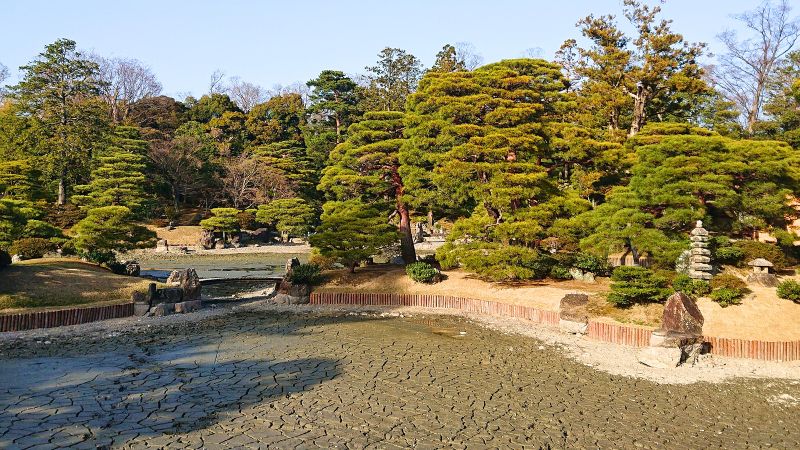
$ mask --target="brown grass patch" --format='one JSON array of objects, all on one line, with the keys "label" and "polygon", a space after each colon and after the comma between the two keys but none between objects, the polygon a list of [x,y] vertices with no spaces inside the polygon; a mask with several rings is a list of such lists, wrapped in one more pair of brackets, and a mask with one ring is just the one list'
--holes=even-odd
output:
[{"label": "brown grass patch", "polygon": [[54,309],[71,305],[124,303],[130,301],[132,292],[136,290],[145,291],[150,281],[139,278],[117,275],[104,268],[77,260],[54,258],[25,261],[12,265],[0,271],[0,312],[5,313],[17,312],[22,309]]}]

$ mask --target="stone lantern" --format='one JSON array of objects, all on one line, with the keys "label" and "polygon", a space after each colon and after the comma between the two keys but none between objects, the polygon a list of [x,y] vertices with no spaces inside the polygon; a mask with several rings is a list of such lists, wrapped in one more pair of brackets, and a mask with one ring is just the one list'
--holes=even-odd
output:
[{"label": "stone lantern", "polygon": [[712,277],[711,252],[709,249],[709,232],[703,228],[702,221],[698,220],[695,227],[691,232],[690,241],[691,239],[691,246],[689,260],[689,275],[692,279],[703,280],[710,280]]},{"label": "stone lantern", "polygon": [[778,282],[777,278],[771,271],[774,266],[770,261],[762,258],[758,258],[750,262],[747,264],[753,267],[753,272],[748,275],[747,280],[750,283],[756,283],[764,286],[771,287],[777,286]]},{"label": "stone lantern", "polygon": [[771,273],[771,268],[775,266],[769,261],[765,259],[761,258],[757,258],[747,264],[753,267],[753,273],[758,274]]}]

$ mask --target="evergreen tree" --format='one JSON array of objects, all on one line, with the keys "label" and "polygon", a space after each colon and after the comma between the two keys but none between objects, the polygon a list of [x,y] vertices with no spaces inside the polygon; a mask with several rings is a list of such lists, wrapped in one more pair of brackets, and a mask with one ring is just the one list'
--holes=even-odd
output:
[{"label": "evergreen tree", "polygon": [[400,112],[367,112],[362,121],[350,126],[347,140],[335,148],[330,157],[330,164],[324,171],[318,189],[326,193],[329,198],[341,201],[357,199],[365,203],[380,206],[388,206],[385,199],[393,199],[394,203],[390,211],[382,212],[381,216],[388,216],[393,210],[398,215],[401,255],[406,263],[417,261],[411,229],[410,211],[404,199],[404,184],[399,172],[399,151],[403,144],[404,114]]},{"label": "evergreen tree", "polygon": [[335,135],[335,145],[343,142],[343,134],[359,115],[359,98],[356,83],[341,71],[323,70],[317,78],[306,83],[312,90],[309,97],[310,103],[307,111],[311,116],[312,123],[332,128]]},{"label": "evergreen tree", "polygon": [[466,71],[467,69],[465,61],[459,57],[457,50],[453,45],[447,44],[437,53],[434,65],[428,70],[440,72],[447,72]]},{"label": "evergreen tree", "polygon": [[232,101],[228,95],[219,93],[212,93],[209,95],[204,95],[198,101],[192,97],[188,97],[185,102],[186,110],[185,115],[185,119],[189,121],[193,121],[205,124],[209,122],[213,119],[222,117],[227,112],[241,112],[236,103]]},{"label": "evergreen tree", "polygon": [[337,258],[353,272],[358,263],[378,253],[383,249],[396,242],[398,238],[396,227],[388,223],[388,217],[382,215],[382,210],[374,205],[367,204],[355,199],[342,202],[332,201],[324,203],[323,212],[320,218],[321,222],[316,231],[310,238],[311,245],[319,250],[323,256]]},{"label": "evergreen tree", "polygon": [[147,147],[147,142],[137,139],[139,133],[135,128],[127,127],[118,127],[112,139],[112,145],[98,159],[97,165],[92,171],[90,184],[76,186],[75,191],[82,195],[73,195],[73,202],[91,208],[106,206],[126,206],[136,215],[141,214],[146,198],[145,190],[146,180],[144,173],[147,158],[143,155]]},{"label": "evergreen tree", "polygon": [[274,200],[264,205],[260,205],[256,214],[256,218],[258,222],[274,226],[276,230],[280,232],[284,242],[288,242],[291,236],[303,236],[309,232],[317,214],[313,207],[307,202],[300,198],[287,198]]},{"label": "evergreen tree", "polygon": [[370,73],[368,76],[370,84],[366,92],[365,109],[370,110],[403,111],[407,96],[415,91],[423,72],[422,65],[418,58],[402,49],[386,47],[380,52],[377,64],[366,68]]},{"label": "evergreen tree", "polygon": [[22,81],[11,89],[12,97],[23,113],[28,114],[38,123],[37,153],[43,155],[48,175],[57,182],[57,204],[62,205],[67,202],[70,183],[86,177],[93,153],[103,144],[102,139],[107,127],[106,114],[103,103],[98,98],[102,84],[98,79],[98,65],[76,51],[76,42],[66,39],[60,39],[46,47],[36,60],[21,68],[23,75]]},{"label": "evergreen tree", "polygon": [[238,232],[240,228],[240,223],[238,218],[239,210],[235,208],[213,208],[211,211],[212,217],[205,219],[200,222],[200,226],[204,229],[216,232],[221,232],[223,236],[223,240],[227,240],[227,235],[233,233]]},{"label": "evergreen tree", "polygon": [[115,252],[150,247],[155,244],[155,233],[142,226],[135,224],[132,212],[126,206],[106,206],[88,210],[88,215],[72,228],[73,241],[78,252],[90,260],[99,263],[109,263],[115,261]]}]

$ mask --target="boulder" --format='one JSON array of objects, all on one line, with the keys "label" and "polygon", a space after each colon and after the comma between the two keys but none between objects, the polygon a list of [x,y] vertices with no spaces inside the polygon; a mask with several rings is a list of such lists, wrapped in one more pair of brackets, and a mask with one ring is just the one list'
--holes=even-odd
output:
[{"label": "boulder", "polygon": [[696,334],[694,334],[671,332],[661,329],[652,332],[649,344],[652,347],[677,348],[682,348],[690,345],[699,344],[703,344],[703,337]]},{"label": "boulder", "polygon": [[186,301],[175,303],[174,308],[175,313],[189,313],[198,310],[202,307],[202,302],[199,300],[193,300],[189,301]]},{"label": "boulder", "polygon": [[673,332],[697,335],[702,335],[702,328],[704,319],[694,300],[682,292],[677,292],[669,297],[665,305],[662,320],[662,329],[667,332]]},{"label": "boulder", "polygon": [[565,320],[582,323],[586,323],[588,320],[588,316],[586,310],[586,306],[588,303],[588,295],[580,293],[571,293],[566,295],[560,300],[559,311],[559,317],[561,320]]},{"label": "boulder", "polygon": [[127,261],[123,263],[124,265],[124,270],[126,275],[131,276],[138,277],[141,271],[141,267],[137,261]]},{"label": "boulder", "polygon": [[586,271],[576,268],[572,268],[568,270],[573,279],[589,283],[595,283],[595,274],[592,272]]},{"label": "boulder", "polygon": [[21,262],[23,259],[20,255],[16,254],[15,254],[11,256],[11,262],[12,264]]},{"label": "boulder", "polygon": [[198,247],[201,249],[209,249],[213,248],[214,244],[214,236],[213,231],[209,230],[203,230],[200,237],[198,241]]},{"label": "boulder", "polygon": [[769,273],[750,273],[747,277],[747,282],[749,283],[758,284],[767,287],[775,287],[779,284],[776,275]]},{"label": "boulder", "polygon": [[213,249],[222,249],[226,248],[226,245],[224,240],[219,238],[214,240]]},{"label": "boulder", "polygon": [[145,303],[134,303],[134,315],[137,316],[143,316],[147,314],[150,309],[150,308],[149,304]]},{"label": "boulder", "polygon": [[168,287],[161,289],[157,289],[149,304],[152,306],[163,303],[175,303],[183,301],[183,289],[179,287]]},{"label": "boulder", "polygon": [[681,363],[682,357],[682,352],[680,348],[675,347],[671,348],[659,347],[648,347],[641,350],[637,355],[639,363],[655,368],[663,369],[676,367]]},{"label": "boulder", "polygon": [[199,277],[194,268],[188,268],[186,269],[173,271],[167,279],[165,284],[178,287],[183,290],[183,300],[199,300],[201,297],[201,285]]},{"label": "boulder", "polygon": [[148,304],[149,304],[147,293],[142,292],[138,291],[134,291],[131,296],[131,300],[133,303]]},{"label": "boulder", "polygon": [[582,322],[560,319],[559,322],[559,329],[564,332],[571,334],[581,335],[585,335],[588,331],[588,322]]},{"label": "boulder", "polygon": [[165,316],[171,314],[175,311],[175,303],[160,303],[150,308],[149,314],[153,316]]}]

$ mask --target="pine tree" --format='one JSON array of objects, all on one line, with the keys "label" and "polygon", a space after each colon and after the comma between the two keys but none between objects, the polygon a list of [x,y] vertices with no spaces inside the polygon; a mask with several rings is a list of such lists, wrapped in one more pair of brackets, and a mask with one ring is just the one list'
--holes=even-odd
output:
[{"label": "pine tree", "polygon": [[388,217],[382,216],[382,210],[374,205],[366,204],[358,200],[349,200],[344,202],[332,201],[326,202],[323,207],[323,212],[320,218],[321,222],[316,231],[310,238],[311,245],[319,250],[323,256],[336,258],[349,267],[352,273],[358,263],[378,253],[384,248],[389,246],[398,240],[396,228],[388,223]]},{"label": "pine tree", "polygon": [[417,261],[411,229],[410,211],[404,200],[405,187],[399,172],[399,152],[404,142],[403,134],[404,126],[403,122],[404,114],[400,112],[368,112],[361,121],[349,127],[347,140],[332,151],[329,165],[324,171],[318,189],[326,193],[328,198],[340,201],[358,199],[364,203],[383,206],[387,204],[386,199],[394,199],[389,211],[382,212],[382,216],[386,217],[395,211],[399,218],[399,231],[402,257],[406,263]]},{"label": "pine tree", "polygon": [[90,184],[76,186],[75,191],[82,195],[76,195],[72,198],[75,203],[89,208],[94,208],[104,206],[126,206],[137,216],[141,214],[146,200],[146,195],[145,191],[146,179],[144,172],[146,167],[146,158],[144,154],[147,148],[147,142],[138,139],[138,130],[131,127],[117,127],[112,138],[112,145],[102,155],[97,158],[97,165],[92,171]]},{"label": "pine tree", "polygon": [[311,228],[316,217],[316,213],[313,207],[309,203],[302,199],[298,198],[289,198],[285,199],[276,199],[264,205],[260,205],[256,214],[256,221],[274,226],[276,230],[280,232],[284,242],[288,242],[291,236],[305,236]]},{"label": "pine tree", "polygon": [[109,263],[115,261],[114,252],[129,250],[136,248],[146,248],[155,244],[155,233],[140,225],[135,224],[132,212],[126,206],[105,206],[88,210],[87,216],[75,225],[72,230],[73,240],[76,249],[85,257],[97,263]]},{"label": "pine tree", "polygon": [[102,101],[97,98],[103,85],[98,79],[98,65],[76,51],[76,42],[66,39],[61,39],[46,46],[45,51],[29,65],[21,67],[23,78],[21,82],[11,88],[11,97],[19,106],[22,112],[29,114],[37,121],[41,136],[37,144],[37,153],[45,155],[44,162],[49,176],[57,182],[57,202],[60,206],[66,203],[71,182],[84,178],[88,173],[88,168],[94,152],[103,145],[103,136],[107,128],[107,116]]}]

